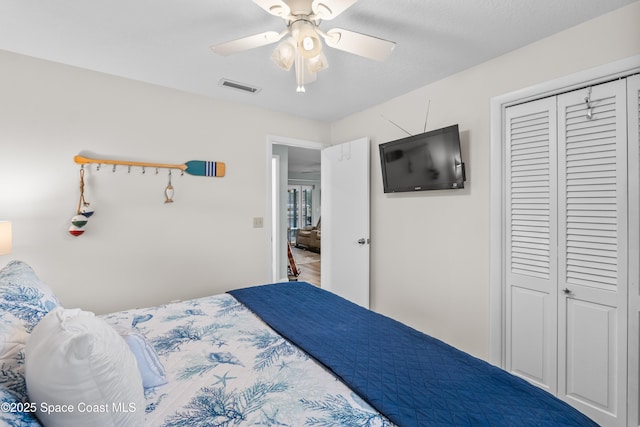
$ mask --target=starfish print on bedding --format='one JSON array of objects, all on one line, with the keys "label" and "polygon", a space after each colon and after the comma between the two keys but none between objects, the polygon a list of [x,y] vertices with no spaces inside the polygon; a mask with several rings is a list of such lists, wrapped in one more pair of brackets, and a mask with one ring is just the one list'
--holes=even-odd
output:
[{"label": "starfish print on bedding", "polygon": [[213,374],[219,380],[211,385],[215,385],[222,383],[221,384],[225,387],[227,386],[227,380],[235,379],[238,377],[232,377],[228,376],[229,372],[229,371],[226,372],[221,376]]}]

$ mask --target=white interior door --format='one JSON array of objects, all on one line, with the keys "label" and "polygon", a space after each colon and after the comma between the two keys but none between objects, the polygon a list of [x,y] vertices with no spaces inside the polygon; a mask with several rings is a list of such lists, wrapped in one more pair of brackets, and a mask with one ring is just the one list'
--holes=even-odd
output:
[{"label": "white interior door", "polygon": [[628,248],[627,197],[627,146],[626,81],[619,80],[558,96],[558,160],[559,200],[559,298],[558,305],[559,337],[558,395],[603,425],[626,425],[627,351],[627,252]]},{"label": "white interior door", "polygon": [[321,286],[361,306],[369,308],[369,226],[370,155],[369,138],[364,138],[329,147],[322,150],[321,163],[321,189],[322,243]]},{"label": "white interior door", "polygon": [[506,301],[506,369],[555,394],[557,389],[557,218],[556,115],[556,98],[548,98],[508,108],[506,112],[506,211]]}]

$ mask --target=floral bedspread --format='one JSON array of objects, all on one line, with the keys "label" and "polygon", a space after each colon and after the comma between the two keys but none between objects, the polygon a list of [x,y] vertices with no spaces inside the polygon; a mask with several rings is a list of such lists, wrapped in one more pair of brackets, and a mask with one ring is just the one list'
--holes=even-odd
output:
[{"label": "floral bedspread", "polygon": [[146,421],[149,426],[179,427],[255,425],[264,426],[392,426],[387,418],[377,412],[317,362],[269,328],[266,324],[230,295],[224,294],[150,308],[125,311],[102,316],[109,323],[127,328],[133,328],[144,334],[156,351],[166,371],[167,384],[146,390]]}]

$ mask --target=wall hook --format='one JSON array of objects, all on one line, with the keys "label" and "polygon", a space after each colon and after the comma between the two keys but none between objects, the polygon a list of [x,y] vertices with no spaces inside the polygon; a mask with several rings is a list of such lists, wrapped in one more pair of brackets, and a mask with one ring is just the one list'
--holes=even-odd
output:
[{"label": "wall hook", "polygon": [[592,88],[590,87],[586,90],[588,91],[587,95],[584,100],[585,100],[587,110],[586,113],[586,117],[588,120],[592,120],[593,116],[592,103],[591,98],[591,94]]}]

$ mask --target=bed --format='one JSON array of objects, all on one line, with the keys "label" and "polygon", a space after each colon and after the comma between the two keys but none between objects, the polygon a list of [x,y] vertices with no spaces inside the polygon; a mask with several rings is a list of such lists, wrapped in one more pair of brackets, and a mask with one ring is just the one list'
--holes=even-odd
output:
[{"label": "bed", "polygon": [[32,268],[24,262],[12,261],[0,271],[0,425],[17,426],[241,426],[516,426],[595,426],[590,419],[546,392],[502,370],[431,337],[304,282],[287,282],[233,290],[228,293],[154,307],[129,310],[98,316],[76,309],[65,309],[50,288],[39,280]]}]

